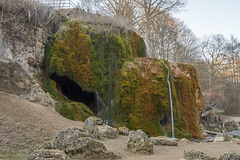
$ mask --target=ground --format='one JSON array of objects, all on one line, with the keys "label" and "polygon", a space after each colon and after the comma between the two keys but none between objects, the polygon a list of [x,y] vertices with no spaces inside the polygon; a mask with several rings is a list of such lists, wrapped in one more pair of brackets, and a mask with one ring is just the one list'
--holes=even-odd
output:
[{"label": "ground", "polygon": [[[30,152],[38,147],[45,141],[53,138],[56,133],[60,130],[70,127],[83,127],[83,122],[72,121],[65,118],[48,108],[41,105],[29,102],[23,99],[18,96],[8,94],[0,92],[0,159],[7,160],[5,159],[18,160],[24,159],[29,156],[29,152]],[[179,145],[175,147],[163,146],[154,146],[154,155],[144,155],[139,153],[135,153],[129,152],[126,148],[127,140],[128,140],[127,136],[118,136],[118,138],[110,140],[103,138],[99,140],[106,145],[108,151],[112,151],[123,159],[126,160],[144,160],[148,159],[155,160],[178,160],[183,158],[183,152],[192,150],[201,151],[206,153],[210,156],[214,157],[218,157],[225,152],[235,152],[240,154],[239,145],[227,142],[205,143],[199,143],[179,142]]]}]

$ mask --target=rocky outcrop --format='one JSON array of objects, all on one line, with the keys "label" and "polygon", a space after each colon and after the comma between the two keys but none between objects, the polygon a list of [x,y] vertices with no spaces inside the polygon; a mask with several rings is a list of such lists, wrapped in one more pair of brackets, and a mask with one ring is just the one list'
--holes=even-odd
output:
[{"label": "rocky outcrop", "polygon": [[240,160],[240,155],[239,155],[235,153],[223,153],[225,154],[221,155],[219,160]]},{"label": "rocky outcrop", "polygon": [[135,152],[147,153],[148,154],[153,153],[153,145],[151,141],[148,137],[143,131],[139,130],[135,131],[130,131],[128,138],[127,146],[128,150]]},{"label": "rocky outcrop", "polygon": [[60,160],[71,160],[65,153],[64,151],[58,150],[43,149],[41,150],[37,150],[33,152],[31,157],[27,158],[27,160],[44,160],[42,159],[46,160],[44,159]]},{"label": "rocky outcrop", "polygon": [[[62,131],[61,131],[55,136],[54,140],[50,142],[46,142],[41,148],[45,149],[46,150],[42,150],[47,153],[51,151],[53,149],[55,149],[63,151],[70,157],[77,158],[93,158],[104,159],[113,159],[117,157],[112,153],[108,152],[107,152],[106,148],[103,143],[98,142],[93,139],[94,135],[90,134],[82,129],[78,128],[69,128]],[[38,151],[35,152],[38,153]]]},{"label": "rocky outcrop", "polygon": [[150,139],[151,139],[153,144],[156,145],[160,145],[173,146],[177,146],[178,143],[174,140],[170,138],[164,136],[160,136],[158,137],[150,137]]},{"label": "rocky outcrop", "polygon": [[117,129],[107,125],[102,125],[104,126],[100,126],[98,127],[100,136],[103,137],[111,139],[113,139],[117,138]]},{"label": "rocky outcrop", "polygon": [[31,102],[35,102],[51,108],[55,110],[55,102],[50,95],[44,92],[41,87],[38,83],[37,77],[41,72],[41,66],[43,62],[44,56],[45,46],[46,40],[46,36],[45,32],[41,28],[33,26],[23,26],[17,30],[16,29],[11,22],[0,25],[0,70],[1,74],[0,79],[0,91],[2,91],[19,95],[24,98],[31,101]]},{"label": "rocky outcrop", "polygon": [[97,128],[95,124],[94,119],[93,117],[90,117],[86,119],[83,126],[83,129],[89,133],[90,134],[91,134],[96,138],[100,137],[99,133],[99,129]]}]

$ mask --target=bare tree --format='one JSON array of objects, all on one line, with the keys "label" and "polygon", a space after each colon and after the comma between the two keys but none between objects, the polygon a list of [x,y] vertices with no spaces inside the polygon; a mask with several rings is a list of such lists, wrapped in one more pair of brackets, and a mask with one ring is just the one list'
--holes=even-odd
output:
[{"label": "bare tree", "polygon": [[149,31],[151,21],[157,16],[171,11],[177,11],[182,8],[185,4],[185,0],[136,0],[137,3],[140,7],[141,11],[143,11],[143,15],[142,16],[140,16],[144,18],[140,19],[144,21],[145,35],[145,40],[149,45],[149,41],[150,29]]},{"label": "bare tree", "polygon": [[216,76],[223,70],[224,70],[225,56],[226,58],[225,52],[226,42],[227,42],[225,38],[222,35],[218,34],[219,35],[215,35],[208,37],[204,37],[206,38],[202,40],[200,47],[202,56],[203,56],[207,66],[205,68],[206,72],[208,72],[210,79],[209,86],[209,90],[211,91],[215,85],[217,81],[215,80],[217,80]]}]

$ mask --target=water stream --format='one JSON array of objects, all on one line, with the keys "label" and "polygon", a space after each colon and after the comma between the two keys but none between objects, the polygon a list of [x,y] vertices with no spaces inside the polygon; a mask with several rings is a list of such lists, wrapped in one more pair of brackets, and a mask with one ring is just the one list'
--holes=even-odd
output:
[{"label": "water stream", "polygon": [[160,60],[163,65],[167,68],[168,72],[167,81],[169,89],[169,97],[170,101],[171,115],[172,130],[172,138],[174,138],[174,122],[173,111],[172,98],[171,89],[171,85],[169,79],[169,73],[170,71],[167,65],[161,60]]}]

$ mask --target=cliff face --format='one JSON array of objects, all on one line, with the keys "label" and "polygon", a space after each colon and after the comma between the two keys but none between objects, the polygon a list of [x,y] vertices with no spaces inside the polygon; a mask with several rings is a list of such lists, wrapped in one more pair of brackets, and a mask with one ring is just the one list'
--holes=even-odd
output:
[{"label": "cliff face", "polygon": [[33,102],[36,102],[52,108],[54,108],[55,104],[54,100],[52,99],[50,95],[45,93],[41,88],[36,77],[41,71],[40,67],[43,61],[44,56],[44,52],[46,40],[46,36],[42,29],[38,27],[32,26],[28,26],[21,24],[16,24],[11,21],[7,23],[2,23],[0,26],[0,73],[1,71],[0,80],[0,91],[2,91],[17,94]]}]

